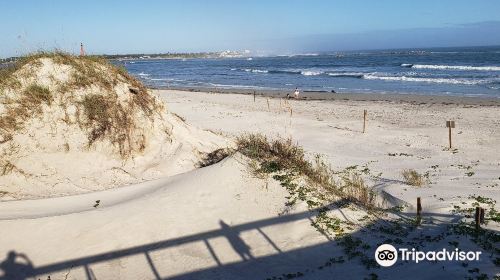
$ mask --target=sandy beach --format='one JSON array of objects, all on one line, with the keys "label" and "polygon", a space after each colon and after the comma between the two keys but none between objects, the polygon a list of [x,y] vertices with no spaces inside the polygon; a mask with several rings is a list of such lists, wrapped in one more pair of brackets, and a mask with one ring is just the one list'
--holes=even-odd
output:
[{"label": "sandy beach", "polygon": [[[86,145],[85,129],[78,125],[78,110],[89,110],[86,106],[69,113],[60,105],[46,104],[40,114],[46,121],[55,118],[56,127],[41,124],[37,118],[5,142],[38,147],[24,151],[6,148],[10,170],[1,176],[0,226],[1,230],[0,248],[2,279],[80,279],[290,279],[294,278],[313,279],[350,278],[356,270],[355,278],[382,279],[405,278],[410,273],[418,273],[420,279],[427,279],[497,274],[498,223],[495,219],[500,198],[500,164],[497,149],[500,145],[500,111],[494,100],[451,98],[442,99],[394,97],[372,100],[369,96],[350,98],[346,95],[330,100],[312,100],[313,96],[300,100],[279,98],[271,95],[170,90],[151,90],[152,102],[158,102],[158,115],[151,119],[135,110],[130,137],[136,137],[141,145],[128,148],[133,160],[119,158],[121,151],[105,138],[91,149]],[[315,189],[308,185],[312,181],[265,165],[241,149],[239,137],[253,133],[263,134],[270,139],[291,139],[288,145],[304,148],[305,160],[322,162],[333,169],[331,185],[346,186],[354,180],[373,195],[374,201],[369,204],[356,203],[339,197],[333,198],[327,189]],[[378,266],[373,257],[376,248],[384,242],[426,250],[447,248],[482,252],[482,257],[475,261],[451,262],[445,267],[438,262],[400,262],[389,270]],[[118,96],[122,106],[136,102],[137,94],[129,84],[135,82],[124,76],[108,94]],[[43,71],[37,73],[43,77],[58,74],[60,83],[69,83],[58,66],[46,58],[41,64]],[[487,221],[475,235],[469,231],[476,205],[485,208]],[[216,149],[234,151],[201,167],[201,162]],[[403,170],[414,170],[422,181],[420,185],[412,186],[402,174]],[[83,135],[61,140],[58,131],[76,131]],[[455,120],[450,150],[446,120]],[[54,79],[37,78],[56,94]],[[94,87],[90,93],[75,92],[75,99],[99,93]],[[66,112],[74,123],[57,121]],[[421,198],[422,214],[417,217],[417,198]],[[255,165],[272,170],[256,174]],[[363,128],[364,109],[367,113],[364,133]],[[38,158],[39,164],[28,164]],[[65,97],[52,102],[65,102]],[[75,161],[88,164],[71,165]]]},{"label": "sandy beach", "polygon": [[[457,105],[453,102],[461,102],[461,98],[450,98],[452,104],[435,104],[423,98],[418,104],[397,100],[387,101],[329,100],[317,101],[271,98],[257,96],[254,103],[253,95],[160,90],[156,94],[164,100],[171,111],[185,118],[188,123],[229,137],[233,137],[242,133],[263,133],[271,137],[289,137],[300,144],[310,155],[319,154],[326,156],[331,164],[337,168],[344,168],[348,166],[368,164],[372,170],[383,173],[383,177],[395,181],[401,180],[400,170],[407,168],[413,168],[423,172],[430,171],[432,183],[441,187],[452,184],[456,190],[458,184],[463,186],[495,184],[499,177],[494,175],[498,171],[499,157],[493,152],[500,143],[500,123],[498,119],[500,112],[497,106],[485,106],[477,98],[474,105],[468,104]],[[446,126],[446,120],[455,120],[456,126],[452,131],[452,152],[448,148],[448,130]],[[475,176],[464,177],[464,173],[460,166],[471,166]],[[366,132],[362,134],[363,124],[363,110],[367,110],[367,119]],[[417,191],[432,191],[429,187]],[[471,189],[471,194],[477,191]]]}]

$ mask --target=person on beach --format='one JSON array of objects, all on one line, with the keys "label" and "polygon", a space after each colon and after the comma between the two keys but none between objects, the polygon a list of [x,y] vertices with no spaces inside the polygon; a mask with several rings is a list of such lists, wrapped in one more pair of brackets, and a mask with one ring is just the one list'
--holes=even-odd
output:
[{"label": "person on beach", "polygon": [[298,100],[300,92],[299,91],[297,87],[294,92],[294,96],[296,100],[297,98]]}]

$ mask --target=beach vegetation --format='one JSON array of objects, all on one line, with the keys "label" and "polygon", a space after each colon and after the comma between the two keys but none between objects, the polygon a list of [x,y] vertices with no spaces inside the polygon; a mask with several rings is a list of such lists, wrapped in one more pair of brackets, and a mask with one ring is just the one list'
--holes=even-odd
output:
[{"label": "beach vegetation", "polygon": [[401,172],[406,184],[419,187],[423,186],[425,182],[424,176],[417,172],[416,170],[412,169],[406,169]]},{"label": "beach vegetation", "polygon": [[[316,193],[319,198],[323,199],[332,198],[341,198],[368,208],[374,207],[375,194],[365,183],[363,179],[356,169],[344,170],[340,172],[334,171],[321,156],[316,155],[313,160],[307,159],[303,148],[293,143],[291,139],[278,139],[270,140],[265,136],[261,134],[245,134],[237,138],[237,151],[257,162],[253,166],[253,172],[258,176],[269,174],[273,174],[273,177],[279,181],[293,194],[297,194],[296,199],[304,200],[303,192],[309,192]],[[299,178],[304,180],[306,187],[299,187],[296,182]]]},{"label": "beach vegetation", "polygon": [[[42,112],[41,105],[44,104],[51,105],[53,98],[52,94],[48,88],[35,84],[31,84],[21,92],[18,98],[6,98],[5,103],[5,112],[0,117],[0,126],[3,133],[6,133],[20,129],[25,121],[34,116],[38,115]],[[10,137],[4,136],[5,139]]]},{"label": "beach vegetation", "polygon": [[37,106],[43,103],[45,103],[50,106],[53,99],[52,95],[49,89],[46,87],[41,86],[36,84],[33,84],[26,88],[23,93],[25,97],[24,101],[31,104],[35,106]]},{"label": "beach vegetation", "polygon": [[15,168],[15,167],[11,162],[7,161],[2,161],[4,162],[0,162],[0,175],[3,176],[8,174],[12,172]]}]

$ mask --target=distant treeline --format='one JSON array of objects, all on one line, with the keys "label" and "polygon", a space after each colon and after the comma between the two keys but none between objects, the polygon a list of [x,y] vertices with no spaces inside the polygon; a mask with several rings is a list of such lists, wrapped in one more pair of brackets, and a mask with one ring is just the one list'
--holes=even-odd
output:
[{"label": "distant treeline", "polygon": [[202,52],[198,53],[169,53],[147,54],[128,54],[106,55],[101,55],[108,59],[148,59],[153,58],[166,59],[199,58],[211,58],[220,57],[220,53],[216,52]]},{"label": "distant treeline", "polygon": [[[200,52],[198,53],[169,53],[147,54],[127,54],[105,55],[98,55],[99,57],[103,57],[107,59],[167,59],[174,59],[205,58],[216,58],[221,57],[221,52]],[[8,58],[0,58],[0,64],[10,62],[14,62],[21,57],[10,57]]]}]

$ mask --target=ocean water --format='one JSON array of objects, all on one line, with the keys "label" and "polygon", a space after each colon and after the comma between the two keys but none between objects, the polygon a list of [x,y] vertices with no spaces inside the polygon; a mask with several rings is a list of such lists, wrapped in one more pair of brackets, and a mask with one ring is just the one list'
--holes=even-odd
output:
[{"label": "ocean water", "polygon": [[297,87],[303,91],[325,91],[326,95],[332,91],[350,93],[392,93],[496,97],[500,98],[500,47],[478,47],[474,48],[445,48],[410,50],[396,50],[356,52],[345,52],[282,56],[208,59],[166,60],[152,59],[128,61],[116,61],[149,86],[157,88],[178,87],[184,88],[205,87],[253,89],[272,89],[291,90]]}]

